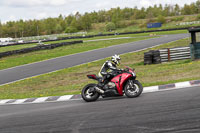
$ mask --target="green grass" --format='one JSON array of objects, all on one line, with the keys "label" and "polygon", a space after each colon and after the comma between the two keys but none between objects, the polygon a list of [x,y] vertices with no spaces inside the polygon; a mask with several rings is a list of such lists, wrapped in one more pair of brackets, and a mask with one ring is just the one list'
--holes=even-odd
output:
[{"label": "green grass", "polygon": [[[130,26],[123,28],[119,28],[115,30],[110,32],[104,32],[106,31],[101,32],[104,34],[109,33],[115,33],[115,32],[119,33],[128,32],[143,31],[149,31],[162,29],[177,28],[179,27],[175,26],[177,25],[171,26],[167,26],[169,25],[159,28],[140,28],[139,26],[135,25],[131,26]],[[174,31],[167,31],[155,32],[151,32],[154,33],[155,33],[159,35],[166,34],[173,34],[184,33],[188,33],[188,31],[186,30],[176,30]],[[86,35],[92,35],[97,34],[102,31],[91,31]],[[150,32],[148,33],[144,33],[146,34],[150,34],[152,33]],[[184,27],[184,26],[180,27],[178,28],[182,28]],[[194,25],[197,26],[199,25]],[[141,34],[143,34],[142,32]]]},{"label": "green grass", "polygon": [[[185,30],[178,30],[176,31],[166,31],[147,33],[134,34],[122,35],[107,36],[103,36],[91,38],[74,39],[70,39],[66,40],[54,41],[46,42],[43,44],[51,44],[56,43],[67,42],[79,40],[87,41],[88,40],[104,39],[112,38],[125,37],[139,37],[148,36],[153,34],[154,35],[160,35],[173,34],[177,34],[186,33],[189,31]],[[18,50],[20,49],[33,47],[39,45],[36,43],[32,43],[34,44],[29,44],[17,45],[5,47],[0,47],[0,52],[12,51],[13,50]]]},{"label": "green grass", "polygon": [[[121,20],[121,23],[125,24],[120,26],[123,28],[118,28],[112,32],[126,32],[141,31],[145,31],[161,29],[181,28],[196,26],[200,26],[200,24],[184,25],[178,25],[182,22],[186,22],[199,21],[199,17],[198,19],[197,15],[187,16],[189,15],[183,15],[181,16],[177,16],[165,17],[166,21],[163,25],[162,23],[162,27],[156,28],[147,28],[146,26],[148,22],[149,24],[149,19],[145,19],[127,20]],[[108,33],[110,32],[106,32],[105,29],[106,23],[96,23],[92,25],[92,30],[87,34],[100,33],[98,32],[104,33]],[[157,19],[158,18],[151,18],[151,22],[153,23],[158,22]],[[183,18],[181,19],[176,19],[178,18]]]},{"label": "green grass", "polygon": [[[86,78],[86,74],[97,74],[102,64],[109,58],[77,66],[61,70],[55,72],[42,75],[16,82],[8,85],[0,86],[0,99],[21,98],[33,97],[54,96],[70,94],[79,94],[83,86],[89,83],[93,83],[94,81]],[[152,49],[148,49],[148,50],[132,53],[121,55],[122,61],[121,66],[125,65],[136,68],[137,78],[139,80],[142,82],[143,86],[161,85],[164,84],[173,83],[181,81],[194,80],[200,79],[199,71],[200,65],[200,61],[183,60],[165,63],[154,65],[143,65],[143,57],[145,52]],[[188,46],[189,42],[189,38],[161,45],[157,47],[153,48],[154,49],[168,48],[172,47],[183,46]]]},{"label": "green grass", "polygon": [[[60,47],[52,50],[45,50],[37,51],[29,53],[24,54],[14,55],[7,57],[0,58],[0,70],[21,65],[27,64],[40,61],[49,59],[61,56],[70,55],[68,54],[73,54],[90,50],[107,47],[109,46],[116,45],[123,43],[134,42],[132,41],[137,41],[154,37],[158,37],[153,35],[157,35],[175,34],[182,33],[187,33],[187,31],[185,30],[179,30],[177,31],[171,31],[159,32],[147,33],[135,34],[125,35],[107,36],[103,37],[87,38],[83,39],[83,41],[99,39],[113,38],[122,37],[136,37],[134,38],[125,39],[113,40],[102,41],[92,42],[88,42],[81,44],[72,45]],[[36,44],[29,44],[27,45],[21,45],[6,47],[1,47],[0,50],[2,52],[13,50],[21,49],[22,48],[34,46]],[[79,39],[69,39],[71,40],[67,40],[48,42],[44,44],[56,43],[65,42],[77,40]]]},{"label": "green grass", "polygon": [[[195,26],[199,26],[199,24],[196,24],[184,26],[177,26],[174,24],[166,24],[161,27],[159,28],[148,28],[144,27],[146,28],[141,28],[138,26],[131,26],[124,28],[120,28],[115,31],[117,32],[125,32],[140,31],[148,31],[157,30],[166,29],[181,28],[190,27]],[[186,29],[185,31],[187,31]]]},{"label": "green grass", "polygon": [[[21,49],[34,47],[38,45],[38,43],[31,43],[33,44],[28,44],[16,45],[4,47],[0,47],[0,53],[3,52],[12,51],[13,50],[17,50]],[[51,44],[63,42],[68,42],[73,41],[75,40],[63,40],[61,41],[56,41],[44,42],[44,44]],[[77,38],[76,40],[78,40]]]},{"label": "green grass", "polygon": [[43,50],[22,54],[10,56],[3,58],[0,59],[0,70],[12,67],[26,64],[36,62],[53,58],[68,55],[78,53],[86,51],[100,48],[104,48],[109,46],[116,45],[120,44],[125,43],[142,40],[152,38],[154,37],[141,37],[137,38],[132,38],[126,39],[112,40],[93,42],[87,42],[80,44],[71,45],[60,47],[50,50]]}]

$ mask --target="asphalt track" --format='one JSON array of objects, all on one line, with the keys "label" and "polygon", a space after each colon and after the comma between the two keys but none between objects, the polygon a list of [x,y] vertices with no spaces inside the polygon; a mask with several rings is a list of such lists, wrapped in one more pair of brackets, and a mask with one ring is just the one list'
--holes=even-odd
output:
[{"label": "asphalt track", "polygon": [[52,103],[13,105],[4,105],[0,107],[0,133],[80,133],[150,133],[200,133],[200,86],[196,87],[193,87],[176,90],[148,93],[143,94],[137,98],[113,98],[100,100],[91,103],[87,103],[81,100],[64,102]]},{"label": "asphalt track", "polygon": [[109,57],[115,54],[122,54],[130,52],[132,52],[162,44],[181,39],[189,36],[189,34],[177,34],[175,35],[169,35],[163,36],[159,38],[149,39],[135,42],[118,45],[113,46],[85,52],[66,56],[61,57],[48,60],[30,64],[2,70],[0,70],[0,85],[13,82],[16,81],[30,77],[46,73],[74,66],[104,58]]}]

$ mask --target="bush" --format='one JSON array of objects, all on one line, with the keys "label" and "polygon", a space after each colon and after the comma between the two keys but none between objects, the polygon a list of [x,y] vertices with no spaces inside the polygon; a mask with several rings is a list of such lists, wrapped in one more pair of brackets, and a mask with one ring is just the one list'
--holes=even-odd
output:
[{"label": "bush", "polygon": [[159,17],[158,15],[157,21],[163,24],[167,22],[166,21],[165,17],[164,17],[160,15]]},{"label": "bush", "polygon": [[111,31],[116,29],[116,25],[112,22],[108,22],[110,23],[106,24],[106,31]]},{"label": "bush", "polygon": [[78,32],[78,31],[76,27],[69,26],[71,27],[67,27],[65,30],[65,33],[73,33]]},{"label": "bush", "polygon": [[200,15],[199,13],[196,17],[196,20],[200,20]]}]

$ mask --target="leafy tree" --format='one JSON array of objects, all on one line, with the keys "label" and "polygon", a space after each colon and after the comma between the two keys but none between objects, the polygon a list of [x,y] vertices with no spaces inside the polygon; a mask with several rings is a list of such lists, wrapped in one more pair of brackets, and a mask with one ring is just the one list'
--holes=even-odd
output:
[{"label": "leafy tree", "polygon": [[62,26],[58,23],[55,28],[56,33],[61,33],[62,31]]},{"label": "leafy tree", "polygon": [[[45,21],[45,25],[46,33],[48,34],[52,34],[56,33],[56,29],[55,28],[57,23],[55,19],[51,18],[47,18]],[[36,29],[37,29],[37,28],[36,27]]]},{"label": "leafy tree", "polygon": [[93,12],[89,14],[91,19],[91,23],[98,23],[98,13],[94,11],[95,12]]},{"label": "leafy tree", "polygon": [[58,25],[57,23],[56,28],[57,33],[60,33],[64,31],[66,27],[66,25],[67,25],[65,20],[63,16],[62,17],[61,13],[57,20]]},{"label": "leafy tree", "polygon": [[82,17],[80,13],[78,11],[73,18],[71,23],[70,26],[74,27],[78,30],[82,30],[81,17]]},{"label": "leafy tree", "polygon": [[156,4],[155,6],[154,4],[153,10],[152,8],[152,12],[154,16],[154,17],[158,17],[159,13],[159,9]]},{"label": "leafy tree", "polygon": [[78,28],[78,24],[76,18],[74,17],[70,25],[70,27],[74,27],[74,28],[78,29],[77,26]]},{"label": "leafy tree", "polygon": [[106,24],[106,31],[111,31],[116,29],[116,27],[114,23],[112,22],[108,22],[110,23]]},{"label": "leafy tree", "polygon": [[158,15],[157,21],[163,24],[167,21],[166,20],[165,17],[160,15],[159,17]]},{"label": "leafy tree", "polygon": [[145,19],[146,17],[146,12],[144,7],[142,7],[141,10],[135,9],[134,14],[135,17],[133,18],[138,19]]},{"label": "leafy tree", "polygon": [[106,11],[104,10],[100,10],[98,13],[98,22],[105,22],[106,18]]},{"label": "leafy tree", "polygon": [[81,14],[78,12],[76,12],[75,16],[76,20],[79,20],[81,18]]},{"label": "leafy tree", "polygon": [[180,15],[180,11],[181,13],[179,5],[177,4],[176,3],[174,11],[175,15]]},{"label": "leafy tree", "polygon": [[73,15],[69,15],[69,16],[65,18],[66,26],[70,26],[70,25],[72,22],[74,18],[74,16]]},{"label": "leafy tree", "polygon": [[166,16],[170,16],[170,5],[168,5],[166,4],[163,11],[163,15]]},{"label": "leafy tree", "polygon": [[198,10],[197,13],[200,13],[200,0],[199,0],[196,2],[196,6]]},{"label": "leafy tree", "polygon": [[84,30],[87,31],[91,28],[91,19],[89,14],[87,13],[85,13],[85,15],[81,17],[81,25]]},{"label": "leafy tree", "polygon": [[133,11],[132,10],[134,9],[128,8],[123,8],[125,9],[122,9],[121,13],[124,21],[125,20],[129,20],[132,15],[133,15]]},{"label": "leafy tree", "polygon": [[71,27],[67,27],[65,30],[65,33],[74,33],[78,31],[76,27],[70,26]]},{"label": "leafy tree", "polygon": [[112,9],[113,11],[112,18],[112,22],[116,25],[114,26],[119,27],[119,23],[121,19],[121,14],[119,6],[117,9]]},{"label": "leafy tree", "polygon": [[150,19],[154,18],[153,9],[151,6],[148,8],[147,9],[147,13],[146,18],[149,19]]},{"label": "leafy tree", "polygon": [[19,36],[22,37],[24,36],[24,23],[22,19],[21,20],[17,22],[18,28],[19,26],[18,33],[19,31]]},{"label": "leafy tree", "polygon": [[193,2],[190,6],[191,12],[191,14],[197,14],[198,12],[198,8],[196,4],[194,3]]},{"label": "leafy tree", "polygon": [[182,10],[182,14],[185,15],[190,15],[192,13],[191,9],[189,5],[185,4]]}]

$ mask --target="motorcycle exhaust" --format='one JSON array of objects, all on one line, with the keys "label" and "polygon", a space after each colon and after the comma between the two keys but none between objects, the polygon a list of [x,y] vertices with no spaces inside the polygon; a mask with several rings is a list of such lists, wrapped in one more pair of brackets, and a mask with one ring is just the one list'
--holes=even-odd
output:
[{"label": "motorcycle exhaust", "polygon": [[98,93],[103,94],[106,92],[98,87],[95,87],[95,89]]}]

